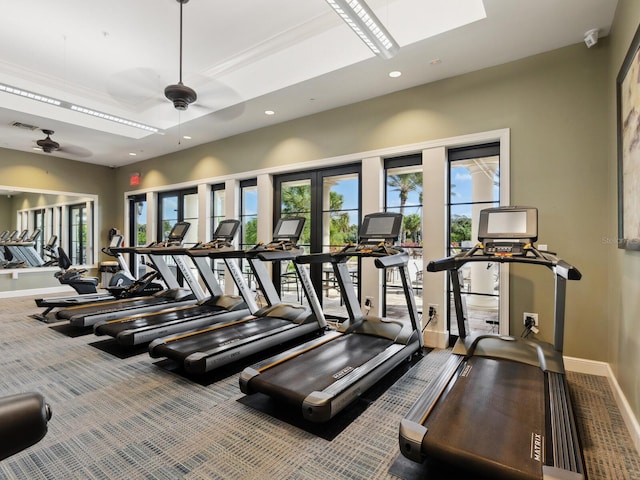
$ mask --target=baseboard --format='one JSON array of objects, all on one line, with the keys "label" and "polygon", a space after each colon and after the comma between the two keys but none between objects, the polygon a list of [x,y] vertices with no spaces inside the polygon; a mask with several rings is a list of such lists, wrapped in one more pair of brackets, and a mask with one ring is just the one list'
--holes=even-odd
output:
[{"label": "baseboard", "polygon": [[60,286],[42,288],[0,292],[0,298],[9,298],[25,296],[40,295],[44,295],[58,293],[72,293],[76,291],[72,288],[67,286],[62,285]]},{"label": "baseboard", "polygon": [[423,330],[423,343],[425,347],[434,348],[445,349],[448,347],[449,337],[449,331],[445,331]]},{"label": "baseboard", "polygon": [[581,373],[607,377],[617,404],[629,432],[632,438],[636,451],[640,453],[640,424],[618,383],[616,378],[608,363],[583,359],[572,357],[564,357],[565,370]]}]

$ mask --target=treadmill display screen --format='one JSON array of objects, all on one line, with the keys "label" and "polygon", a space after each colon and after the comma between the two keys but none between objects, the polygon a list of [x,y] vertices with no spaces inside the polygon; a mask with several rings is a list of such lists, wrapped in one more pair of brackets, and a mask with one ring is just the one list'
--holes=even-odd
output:
[{"label": "treadmill display screen", "polygon": [[399,236],[402,219],[401,213],[386,212],[381,213],[369,214],[364,217],[360,231],[360,243],[366,243],[383,241],[388,242],[396,242]]},{"label": "treadmill display screen", "polygon": [[365,234],[367,236],[373,236],[388,237],[393,235],[393,229],[395,218],[393,217],[372,217],[369,222]]},{"label": "treadmill display screen", "polygon": [[299,221],[295,220],[283,220],[280,227],[279,231],[277,233],[278,236],[291,236],[295,235]]},{"label": "treadmill display screen", "polygon": [[122,242],[122,238],[124,238],[120,235],[114,235],[111,240],[110,244],[110,248],[116,248],[120,246]]},{"label": "treadmill display screen", "polygon": [[287,218],[281,218],[275,227],[273,236],[274,240],[280,240],[285,239],[297,242],[301,234],[305,221],[305,217],[289,217]]},{"label": "treadmill display screen", "polygon": [[537,240],[537,209],[533,207],[518,207],[504,206],[500,207],[483,209],[480,213],[478,228],[478,239],[481,243],[487,240],[509,240],[533,242]]},{"label": "treadmill display screen", "polygon": [[513,233],[525,233],[527,230],[527,215],[525,211],[519,211],[515,212],[493,212],[489,214],[487,225],[487,233],[491,235],[496,233],[500,234],[508,232]]},{"label": "treadmill display screen", "polygon": [[39,236],[41,232],[41,230],[39,229],[35,229],[32,233],[30,237],[28,239],[29,242],[35,241]]},{"label": "treadmill display screen", "polygon": [[220,236],[227,236],[232,232],[233,228],[234,227],[230,224],[221,224],[218,230],[217,235]]},{"label": "treadmill display screen", "polygon": [[234,238],[239,222],[231,220],[227,220],[225,221],[221,221],[218,226],[215,232],[214,237],[219,238]]},{"label": "treadmill display screen", "polygon": [[186,222],[178,222],[173,228],[169,235],[169,240],[182,240],[186,234],[190,224]]}]

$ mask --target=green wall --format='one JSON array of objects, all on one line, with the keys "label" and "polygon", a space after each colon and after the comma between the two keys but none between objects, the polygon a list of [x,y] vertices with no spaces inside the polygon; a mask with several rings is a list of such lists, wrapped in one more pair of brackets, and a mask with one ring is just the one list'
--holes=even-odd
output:
[{"label": "green wall", "polygon": [[[640,417],[640,252],[623,251],[610,244],[608,251],[608,261],[609,269],[607,281],[609,305],[605,318],[609,334],[607,360],[610,364],[616,378],[637,418]],[[609,109],[607,117],[607,124],[609,136],[608,167],[608,201],[607,205],[608,223],[608,237],[614,239],[618,238],[617,221],[617,166],[615,81],[627,51],[640,22],[640,3],[636,0],[619,0],[611,37],[610,69],[606,92]]]},{"label": "green wall", "polygon": [[[98,220],[100,228],[100,236],[99,245],[106,245],[108,236],[107,231],[123,216],[114,206],[117,197],[113,189],[115,170],[111,168],[63,159],[57,157],[34,154],[0,148],[0,185],[13,186],[18,190],[22,188],[48,190],[71,193],[94,194],[99,196],[99,203]],[[13,202],[11,208],[26,208],[42,204],[35,194],[21,197],[15,196],[26,201],[26,204]],[[15,225],[15,213],[10,221]]]}]

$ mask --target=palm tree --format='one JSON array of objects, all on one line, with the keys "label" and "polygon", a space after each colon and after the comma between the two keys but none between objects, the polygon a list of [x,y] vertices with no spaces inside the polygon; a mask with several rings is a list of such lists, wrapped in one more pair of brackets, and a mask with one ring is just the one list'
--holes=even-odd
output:
[{"label": "palm tree", "polygon": [[404,215],[404,206],[406,203],[410,192],[422,187],[422,172],[414,172],[388,176],[387,185],[393,191],[399,191],[400,207],[400,213]]}]

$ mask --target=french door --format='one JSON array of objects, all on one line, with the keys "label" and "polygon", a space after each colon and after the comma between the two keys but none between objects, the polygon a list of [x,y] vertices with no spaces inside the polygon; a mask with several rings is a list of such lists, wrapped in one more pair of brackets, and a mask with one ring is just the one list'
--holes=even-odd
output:
[{"label": "french door", "polygon": [[[132,247],[144,246],[148,244],[147,231],[147,198],[144,194],[129,197],[129,240],[125,243]],[[130,257],[131,272],[137,278],[141,278],[145,273],[145,267],[140,256],[132,253]]]},{"label": "french door", "polygon": [[[281,175],[274,178],[274,216],[274,223],[281,217],[292,216],[302,216],[307,219],[299,244],[308,252],[313,253],[335,251],[343,247],[346,242],[357,242],[361,214],[360,203],[361,196],[360,183],[361,164],[354,164],[339,167]],[[327,312],[329,306],[333,307],[330,313],[339,315],[345,311],[339,300],[338,286],[330,265],[315,265],[310,265],[309,273],[315,289]],[[285,278],[279,285],[282,290],[289,288],[295,279],[287,276],[288,270],[282,276],[279,268],[290,269],[288,265],[278,265],[274,272],[274,278]],[[357,281],[359,265],[354,260],[349,266],[353,278]]]},{"label": "french door", "polygon": [[[183,244],[188,247],[196,244],[198,236],[198,194],[196,188],[167,192],[163,192],[158,195],[158,206],[157,237],[158,241],[162,241],[166,240],[174,225],[178,222],[186,222],[190,223],[190,227],[184,239]],[[166,258],[167,263],[177,279],[179,284],[183,285],[183,277],[172,258]]]}]

